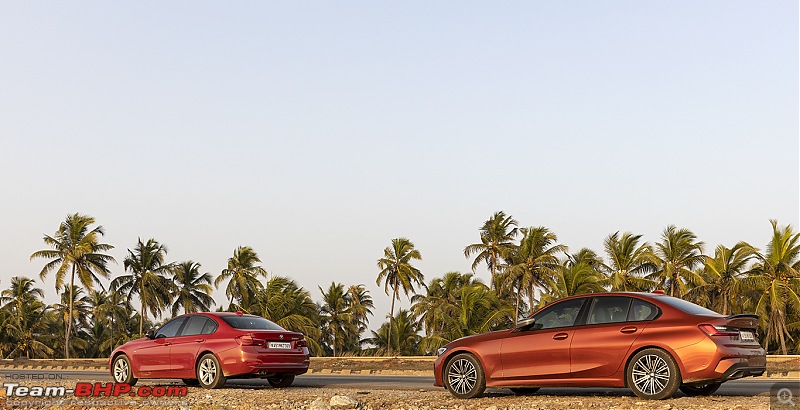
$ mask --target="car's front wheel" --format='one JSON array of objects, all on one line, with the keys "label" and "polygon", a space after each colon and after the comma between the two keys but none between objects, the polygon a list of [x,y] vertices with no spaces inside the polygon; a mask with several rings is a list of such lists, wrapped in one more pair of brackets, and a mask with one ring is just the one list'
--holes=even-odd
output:
[{"label": "car's front wheel", "polygon": [[272,387],[281,388],[289,387],[293,382],[295,378],[295,375],[290,374],[286,375],[280,375],[267,378],[267,380]]},{"label": "car's front wheel", "polygon": [[112,364],[112,368],[113,378],[115,383],[125,383],[131,385],[135,385],[138,379],[134,377],[132,371],[129,358],[124,354],[119,354],[114,360]]},{"label": "car's front wheel", "polygon": [[212,389],[221,387],[226,383],[226,378],[223,373],[220,364],[215,355],[208,353],[201,357],[198,363],[196,371],[197,379],[201,387]]},{"label": "car's front wheel", "polygon": [[722,383],[711,383],[709,384],[696,386],[688,385],[684,385],[680,386],[680,390],[688,396],[708,396],[712,394],[718,390]]},{"label": "car's front wheel", "polygon": [[465,399],[478,397],[482,395],[486,387],[484,373],[482,368],[476,357],[471,354],[465,353],[461,353],[450,359],[445,368],[444,374],[445,384],[447,388],[454,397]]},{"label": "car's front wheel", "polygon": [[681,377],[677,364],[670,354],[663,350],[656,348],[649,348],[636,353],[631,359],[626,369],[626,377],[628,386],[639,398],[658,400],[672,396],[677,390],[681,383]]}]

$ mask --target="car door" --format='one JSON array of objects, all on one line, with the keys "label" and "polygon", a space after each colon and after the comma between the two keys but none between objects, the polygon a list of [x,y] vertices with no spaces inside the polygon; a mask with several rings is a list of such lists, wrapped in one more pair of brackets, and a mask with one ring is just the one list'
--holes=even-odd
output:
[{"label": "car door", "polygon": [[195,362],[198,351],[205,341],[208,335],[203,333],[203,329],[210,325],[211,320],[202,315],[192,315],[188,317],[187,322],[180,334],[173,339],[170,351],[170,359],[171,369],[176,377],[185,378],[195,378]]},{"label": "car door", "polygon": [[[584,326],[576,329],[573,338],[571,346],[571,372],[573,378],[599,378],[611,376],[619,370],[632,344],[641,333],[648,319],[652,319],[657,311],[655,306],[639,299],[622,296],[597,296],[592,298]],[[640,314],[644,311],[645,315]]]},{"label": "car door", "polygon": [[164,324],[155,334],[154,338],[146,341],[141,348],[134,352],[134,366],[138,365],[138,374],[142,377],[172,377],[172,371],[170,361],[170,349],[175,337],[181,329],[186,317],[178,317]]},{"label": "car door", "polygon": [[585,298],[579,298],[559,302],[534,315],[536,322],[531,328],[512,332],[502,341],[500,351],[503,379],[509,380],[544,379],[569,377],[570,371],[570,344],[575,331],[574,326],[585,302]]}]

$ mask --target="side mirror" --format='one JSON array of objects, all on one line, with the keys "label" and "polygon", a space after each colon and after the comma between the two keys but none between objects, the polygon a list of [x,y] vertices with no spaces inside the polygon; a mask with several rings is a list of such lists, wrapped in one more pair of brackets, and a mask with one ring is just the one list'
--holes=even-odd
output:
[{"label": "side mirror", "polygon": [[530,329],[535,323],[535,318],[529,318],[519,321],[513,330],[515,332],[524,331]]},{"label": "side mirror", "polygon": [[149,339],[153,339],[155,338],[155,334],[154,330],[150,329],[146,334],[146,338]]}]

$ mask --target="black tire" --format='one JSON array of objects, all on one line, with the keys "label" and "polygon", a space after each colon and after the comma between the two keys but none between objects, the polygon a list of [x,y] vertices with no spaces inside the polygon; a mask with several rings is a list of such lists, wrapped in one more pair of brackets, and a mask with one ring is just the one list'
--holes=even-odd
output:
[{"label": "black tire", "polygon": [[457,398],[468,399],[478,397],[482,395],[486,388],[484,372],[477,358],[471,354],[465,353],[461,353],[456,355],[450,359],[444,369],[443,379],[445,385],[450,393]]},{"label": "black tire", "polygon": [[125,354],[121,354],[116,357],[112,363],[111,370],[112,377],[115,383],[125,383],[133,386],[139,380],[133,376],[132,369],[129,358]]},{"label": "black tire", "polygon": [[219,362],[215,355],[208,353],[200,358],[196,367],[196,373],[198,382],[201,387],[209,389],[214,389],[222,387],[226,381],[226,377],[223,373]]},{"label": "black tire", "polygon": [[289,387],[293,382],[296,376],[292,374],[282,374],[284,375],[279,375],[267,378],[267,380],[272,387],[278,388],[282,388]]},{"label": "black tire", "polygon": [[187,386],[193,387],[194,386],[198,386],[199,384],[199,383],[198,379],[182,379],[183,383]]},{"label": "black tire", "polygon": [[517,395],[532,395],[539,391],[540,388],[536,387],[517,387],[513,388],[510,388],[511,391]]},{"label": "black tire", "polygon": [[678,366],[670,354],[659,348],[649,348],[636,353],[630,360],[626,368],[626,380],[628,386],[636,396],[644,399],[659,400],[670,397],[676,392],[681,383],[681,377]]},{"label": "black tire", "polygon": [[688,396],[708,396],[714,393],[718,390],[722,383],[720,382],[703,385],[681,385],[680,388],[681,391]]}]

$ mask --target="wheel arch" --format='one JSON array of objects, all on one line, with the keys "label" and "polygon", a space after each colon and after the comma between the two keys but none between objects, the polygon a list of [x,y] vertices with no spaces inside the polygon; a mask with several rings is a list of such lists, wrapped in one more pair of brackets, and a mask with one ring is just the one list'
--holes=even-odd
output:
[{"label": "wheel arch", "polygon": [[448,354],[444,359],[442,363],[442,379],[443,383],[446,383],[445,379],[447,367],[452,359],[456,356],[463,353],[469,354],[476,358],[481,367],[485,375],[486,366],[483,360],[479,354],[473,350],[465,347],[458,347]]},{"label": "wheel arch", "polygon": [[219,364],[222,374],[227,377],[228,376],[225,371],[223,364],[218,355],[209,349],[203,349],[198,353],[194,362],[194,367],[193,371],[195,376],[197,375],[197,369],[201,358],[207,354],[212,354],[216,359]]},{"label": "wheel arch", "polygon": [[656,349],[661,350],[670,355],[677,365],[680,379],[682,380],[685,372],[683,365],[678,356],[673,350],[666,346],[653,344],[648,344],[646,345],[640,346],[630,352],[625,359],[621,369],[623,382],[625,387],[629,388],[627,380],[627,370],[633,357],[640,352],[647,349]]},{"label": "wheel arch", "polygon": [[123,355],[127,357],[131,373],[134,378],[139,378],[136,371],[137,370],[134,365],[133,361],[130,355],[125,351],[119,350],[113,354],[110,361],[111,365],[109,367],[109,371],[113,379],[113,375],[114,369],[113,371],[114,362],[118,357]]}]

